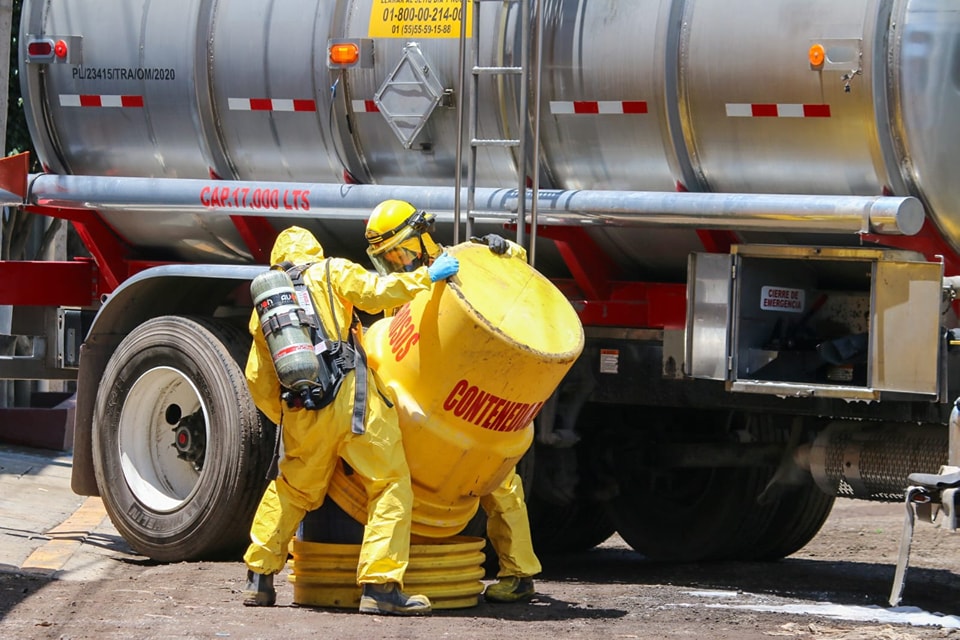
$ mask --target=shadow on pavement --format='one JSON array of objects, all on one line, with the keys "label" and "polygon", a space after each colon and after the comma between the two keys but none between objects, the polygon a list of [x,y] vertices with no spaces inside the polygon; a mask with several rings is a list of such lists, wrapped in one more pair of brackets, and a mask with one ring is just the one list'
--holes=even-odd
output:
[{"label": "shadow on pavement", "polygon": [[[674,564],[651,562],[632,550],[598,548],[563,558],[553,557],[545,558],[543,578],[560,581],[574,581],[586,584],[669,585],[701,590],[735,590],[802,600],[847,605],[887,607],[895,569],[892,564],[845,561],[827,561],[793,558],[764,562],[725,562]],[[948,570],[910,567],[902,604],[949,615],[960,615],[960,582],[956,573]]]}]

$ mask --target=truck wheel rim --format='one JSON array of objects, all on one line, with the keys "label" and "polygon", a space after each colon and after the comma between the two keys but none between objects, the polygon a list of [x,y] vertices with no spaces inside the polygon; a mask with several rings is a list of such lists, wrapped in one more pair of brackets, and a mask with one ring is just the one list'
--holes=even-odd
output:
[{"label": "truck wheel rim", "polygon": [[168,367],[157,367],[144,372],[132,385],[121,410],[118,443],[123,475],[130,490],[142,504],[157,512],[171,512],[187,502],[197,487],[202,469],[203,457],[196,461],[185,460],[177,446],[177,429],[183,418],[196,414],[201,417],[204,439],[209,436],[206,406],[193,382],[176,369]]}]

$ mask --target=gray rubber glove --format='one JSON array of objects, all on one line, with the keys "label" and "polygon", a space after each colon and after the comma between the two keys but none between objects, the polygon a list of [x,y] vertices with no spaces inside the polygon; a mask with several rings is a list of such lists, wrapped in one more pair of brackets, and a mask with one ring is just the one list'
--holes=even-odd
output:
[{"label": "gray rubber glove", "polygon": [[471,237],[470,240],[475,243],[487,245],[491,252],[497,255],[504,255],[509,249],[509,243],[501,236],[492,233],[481,237]]}]

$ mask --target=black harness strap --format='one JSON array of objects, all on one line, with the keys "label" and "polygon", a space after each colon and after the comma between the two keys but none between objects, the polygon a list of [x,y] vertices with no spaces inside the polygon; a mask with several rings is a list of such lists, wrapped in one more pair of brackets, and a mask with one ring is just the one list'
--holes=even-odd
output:
[{"label": "black harness strap", "polygon": [[[367,374],[366,357],[356,332],[359,332],[359,320],[354,313],[354,323],[350,330],[349,344],[353,353],[353,366],[356,370],[355,381],[355,393],[351,427],[352,433],[359,435],[365,434],[365,416],[367,400]],[[328,258],[325,267],[330,307],[338,337],[341,333],[334,310],[334,305],[330,272],[330,262]]]},{"label": "black harness strap", "polygon": [[[365,433],[365,417],[367,402],[368,373],[366,356],[363,350],[357,333],[360,329],[360,319],[354,314],[347,341],[340,340],[341,331],[335,310],[330,269],[330,260],[327,258],[325,266],[329,308],[335,329],[335,340],[329,339],[317,312],[319,308],[314,299],[312,293],[303,281],[302,274],[315,263],[292,266],[287,269],[297,291],[305,291],[314,309],[314,314],[298,314],[300,320],[312,328],[312,338],[315,345],[325,343],[326,349],[317,357],[322,358],[332,354],[336,354],[337,365],[344,374],[350,370],[356,370],[354,401],[351,422],[351,432],[358,435]],[[333,395],[339,390],[342,375],[335,384]],[[321,407],[333,400],[331,396]],[[275,330],[281,327],[271,327]]]},{"label": "black harness strap", "polygon": [[297,319],[296,321],[292,318],[290,313],[283,313],[269,317],[265,322],[261,320],[261,325],[264,336],[267,337],[274,332],[293,325],[302,326],[314,326],[304,309],[297,307],[296,311]]}]

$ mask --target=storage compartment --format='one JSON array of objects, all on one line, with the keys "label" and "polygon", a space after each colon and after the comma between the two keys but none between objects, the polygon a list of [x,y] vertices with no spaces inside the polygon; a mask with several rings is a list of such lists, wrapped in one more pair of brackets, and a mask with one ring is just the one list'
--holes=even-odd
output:
[{"label": "storage compartment", "polygon": [[692,376],[727,380],[729,390],[797,396],[816,395],[857,399],[878,399],[881,392],[937,395],[940,334],[939,322],[943,265],[924,261],[917,253],[889,250],[771,246],[736,246],[729,255],[699,254],[691,256],[686,361]]}]

